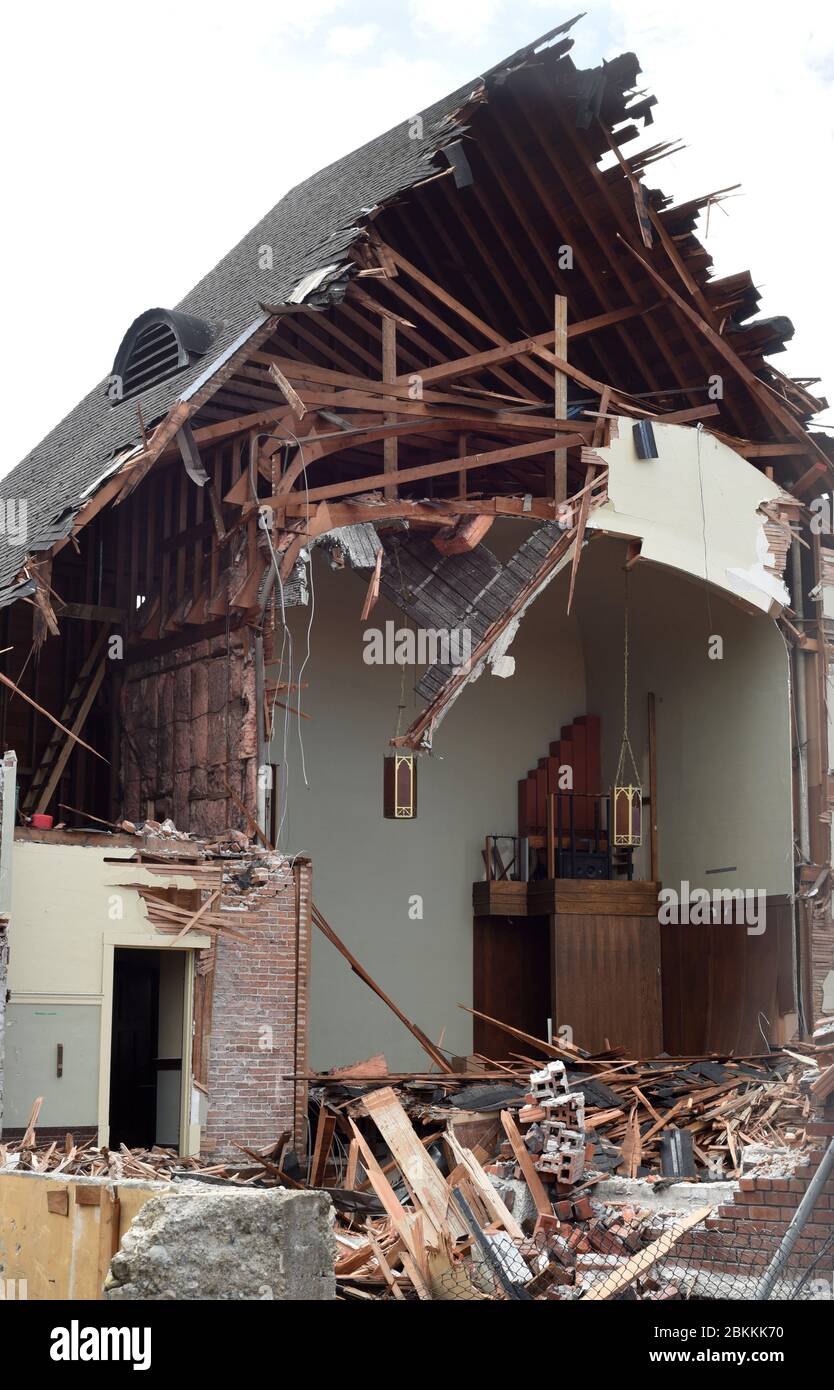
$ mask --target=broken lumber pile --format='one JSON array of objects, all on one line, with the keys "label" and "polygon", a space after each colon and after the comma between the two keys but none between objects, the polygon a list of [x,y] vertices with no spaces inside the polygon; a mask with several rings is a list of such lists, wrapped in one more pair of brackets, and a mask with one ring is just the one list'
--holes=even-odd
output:
[{"label": "broken lumber pile", "polygon": [[709,1214],[709,1206],[681,1218],[640,1209],[639,1188],[632,1207],[608,1206],[595,1198],[595,1189],[610,1177],[639,1178],[661,1188],[677,1181],[733,1180],[741,1174],[742,1151],[756,1145],[775,1161],[797,1166],[814,1143],[808,1130],[814,1087],[828,1086],[828,1050],[819,1044],[747,1058],[628,1058],[616,1047],[597,1055],[521,1035],[528,1049],[499,1062],[480,1056],[457,1060],[458,1071],[390,1074],[382,1055],[325,1073],[308,1074],[315,1145],[307,1176],[308,1185],[328,1189],[337,1211],[337,1278],[341,1297],[348,1299],[567,1299],[618,1296],[663,1299],[687,1296],[663,1270],[663,1260],[681,1236]]},{"label": "broken lumber pile", "polygon": [[[497,1117],[456,1120],[451,1111],[445,1130],[420,1138],[393,1086],[379,1086],[348,1107],[347,1123],[351,1136],[344,1186],[330,1192],[337,1209],[335,1270],[340,1297],[345,1300],[490,1301],[568,1300],[607,1297],[637,1284],[642,1298],[678,1297],[678,1287],[654,1276],[654,1268],[686,1230],[704,1220],[712,1208],[700,1207],[684,1221],[668,1222],[658,1235],[658,1213],[596,1205],[580,1190],[554,1179],[548,1192],[543,1177],[554,1178],[548,1152],[538,1158],[528,1149],[508,1111],[501,1112],[500,1123],[519,1162],[534,1209],[527,1213],[518,1198],[521,1182],[503,1181],[490,1153],[500,1146]],[[575,1131],[564,1129],[549,1132],[556,1144],[575,1148]],[[321,1111],[314,1164],[321,1170]],[[575,1120],[577,1104],[567,1102]]]}]

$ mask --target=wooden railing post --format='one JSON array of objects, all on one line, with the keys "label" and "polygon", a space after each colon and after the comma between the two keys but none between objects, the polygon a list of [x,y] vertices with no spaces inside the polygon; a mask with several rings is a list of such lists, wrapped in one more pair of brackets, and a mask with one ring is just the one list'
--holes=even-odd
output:
[{"label": "wooden railing post", "polygon": [[556,797],[554,793],[549,793],[547,797],[546,855],[547,871],[547,878],[551,880],[556,878],[555,837],[554,833],[555,805]]}]

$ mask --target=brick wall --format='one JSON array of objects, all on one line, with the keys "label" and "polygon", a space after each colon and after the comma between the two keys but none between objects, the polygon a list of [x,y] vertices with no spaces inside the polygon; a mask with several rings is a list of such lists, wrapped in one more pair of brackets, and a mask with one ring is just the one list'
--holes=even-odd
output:
[{"label": "brick wall", "polygon": [[257,750],[254,641],[247,627],[228,634],[196,643],[130,666],[121,691],[123,794],[123,814],[131,820],[171,818],[179,829],[208,839],[241,821],[229,797],[226,783],[246,806],[255,810]]},{"label": "brick wall", "polygon": [[[303,1151],[306,1143],[306,1085],[291,1078],[308,1070],[307,1039],[312,877],[310,861],[296,860],[293,865],[278,855],[267,855],[268,881],[246,894],[257,904],[248,911],[240,932],[246,942],[222,936],[216,939],[210,1033],[206,1040],[208,1112],[202,1138],[202,1153],[216,1158],[242,1157],[233,1140],[259,1151],[271,1147],[284,1130],[291,1130],[296,1151]],[[241,899],[228,895],[230,906]]]},{"label": "brick wall", "polygon": [[[771,1262],[834,1133],[834,1102],[834,1098],[818,1110],[808,1130],[820,1146],[809,1155],[809,1162],[789,1177],[745,1177],[741,1179],[732,1203],[719,1207],[716,1213],[679,1242],[670,1258],[714,1269],[718,1273],[755,1276],[762,1273]],[[786,1273],[798,1276],[822,1255],[820,1274],[829,1278],[834,1267],[834,1177],[832,1173],[818,1199],[813,1212],[794,1248]]]},{"label": "brick wall", "polygon": [[811,909],[811,942],[814,1022],[818,1023],[831,1014],[832,982],[834,978],[834,918],[831,911],[829,894],[825,893],[823,901]]}]

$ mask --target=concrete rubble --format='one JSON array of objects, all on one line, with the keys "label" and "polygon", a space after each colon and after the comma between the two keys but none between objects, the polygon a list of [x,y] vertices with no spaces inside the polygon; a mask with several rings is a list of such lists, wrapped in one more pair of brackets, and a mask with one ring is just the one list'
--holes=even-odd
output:
[{"label": "concrete rubble", "polygon": [[330,1201],[326,1194],[277,1190],[250,1191],[229,1187],[217,1188],[190,1181],[169,1192],[151,1198],[138,1213],[113,1260],[104,1286],[107,1300],[260,1300],[323,1301],[335,1298],[334,1243],[330,1222]]}]

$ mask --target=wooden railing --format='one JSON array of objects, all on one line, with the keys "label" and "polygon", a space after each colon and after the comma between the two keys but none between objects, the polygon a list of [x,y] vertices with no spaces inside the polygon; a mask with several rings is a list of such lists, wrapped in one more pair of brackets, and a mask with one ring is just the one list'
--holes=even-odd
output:
[{"label": "wooden railing", "polygon": [[526,882],[535,876],[550,879],[633,879],[633,853],[631,849],[613,849],[611,832],[611,797],[607,794],[576,793],[564,791],[547,795],[545,833],[525,836],[491,835],[486,837],[484,856],[487,883],[500,880]]}]

